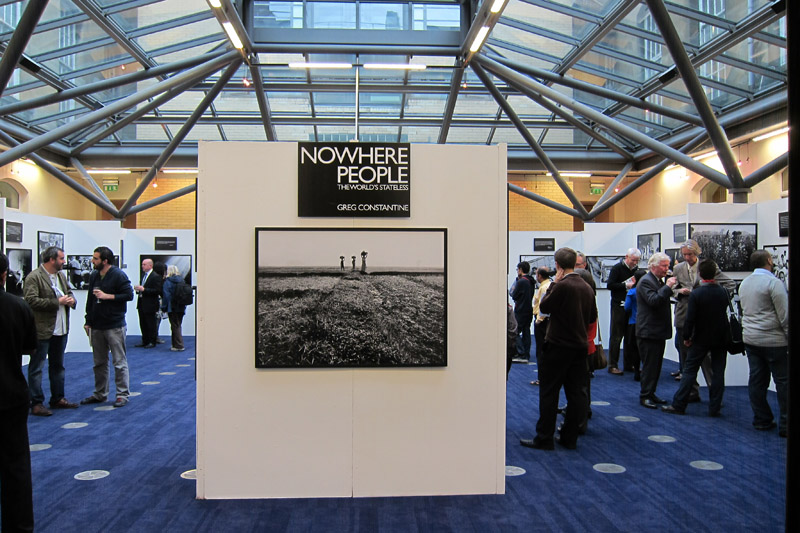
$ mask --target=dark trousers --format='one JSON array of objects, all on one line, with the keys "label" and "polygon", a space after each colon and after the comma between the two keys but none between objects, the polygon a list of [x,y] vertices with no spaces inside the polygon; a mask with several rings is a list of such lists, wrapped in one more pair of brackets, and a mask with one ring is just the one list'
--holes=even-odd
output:
[{"label": "dark trousers", "polygon": [[775,380],[778,403],[780,412],[779,419],[779,430],[786,431],[787,427],[788,387],[788,347],[762,347],[746,344],[745,345],[749,366],[749,374],[748,389],[751,406],[754,414],[753,425],[757,427],[767,427],[774,421],[773,413],[767,400],[767,392],[771,377]]},{"label": "dark trousers", "polygon": [[[683,375],[689,349],[683,342],[683,327],[676,327],[676,347],[679,353],[679,368],[681,372],[681,381],[687,378]],[[706,355],[700,363],[700,368],[708,386],[710,387],[713,380],[714,372],[711,357]],[[692,384],[691,393],[692,396],[699,397],[699,385],[696,380],[697,370],[695,368],[695,378]]]},{"label": "dark trousers", "polygon": [[30,452],[27,427],[28,407],[24,404],[18,407],[0,410],[0,464],[0,513],[2,517],[0,528],[3,532],[34,531]]},{"label": "dark trousers", "polygon": [[618,368],[620,353],[620,346],[626,332],[627,326],[627,314],[623,306],[619,302],[611,301],[610,322],[610,326],[608,364],[608,369]]},{"label": "dark trousers", "polygon": [[588,371],[587,351],[585,346],[577,349],[547,344],[538,365],[538,376],[540,381],[539,394],[539,419],[536,425],[536,440],[541,442],[552,441],[554,436],[558,409],[559,392],[563,385],[567,401],[567,407],[561,433],[561,441],[568,445],[576,444],[579,425],[585,420],[588,401],[584,387]]},{"label": "dark trousers", "polygon": [[517,352],[520,358],[529,359],[531,347],[531,331],[532,315],[520,315],[515,312],[515,317],[517,321],[518,327],[521,337],[518,337],[517,344]]},{"label": "dark trousers", "polygon": [[155,344],[157,336],[157,316],[156,311],[144,311],[139,308],[138,313],[142,339],[142,344],[148,345],[149,344]]},{"label": "dark trousers", "polygon": [[168,316],[171,329],[171,339],[172,347],[178,349],[183,349],[184,347],[182,332],[182,321],[185,313],[169,312]]},{"label": "dark trousers", "polygon": [[687,351],[687,356],[684,363],[680,385],[673,398],[672,406],[680,410],[685,410],[693,390],[697,385],[696,378],[699,367],[708,359],[713,367],[713,378],[709,383],[709,394],[710,398],[709,413],[714,414],[718,413],[721,406],[724,389],[724,376],[727,359],[727,352],[725,347],[712,347],[694,343]]},{"label": "dark trousers", "polygon": [[549,318],[545,318],[544,320],[538,323],[534,322],[535,355],[537,363],[542,355],[544,348],[547,329],[549,321]]},{"label": "dark trousers", "polygon": [[640,400],[648,399],[652,399],[655,395],[659,377],[662,369],[663,357],[666,341],[661,339],[637,338],[638,346],[642,362],[641,378],[640,385]]},{"label": "dark trousers", "polygon": [[624,370],[629,371],[640,372],[640,365],[641,361],[635,333],[635,323],[633,324],[627,324],[624,342],[623,354],[624,358]]},{"label": "dark trousers", "polygon": [[65,377],[64,358],[64,353],[67,342],[67,335],[54,336],[47,339],[38,341],[37,348],[30,361],[28,368],[28,381],[31,406],[43,404],[45,399],[42,387],[42,379],[45,361],[47,361],[50,386],[50,405],[56,405],[64,396]]}]

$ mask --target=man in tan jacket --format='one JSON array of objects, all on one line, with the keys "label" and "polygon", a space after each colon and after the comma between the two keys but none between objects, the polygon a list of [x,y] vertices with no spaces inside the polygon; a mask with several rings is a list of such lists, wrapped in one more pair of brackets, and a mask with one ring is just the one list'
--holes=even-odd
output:
[{"label": "man in tan jacket", "polygon": [[44,393],[42,389],[42,376],[45,360],[49,359],[48,370],[51,392],[50,407],[56,409],[77,408],[78,404],[69,402],[64,396],[65,371],[63,362],[69,329],[69,309],[75,307],[76,302],[62,269],[65,263],[65,256],[63,250],[52,245],[43,252],[41,266],[28,275],[24,283],[24,298],[33,310],[37,333],[38,346],[28,366],[28,383],[30,391],[31,414],[37,416],[49,416],[53,413],[44,406]]}]

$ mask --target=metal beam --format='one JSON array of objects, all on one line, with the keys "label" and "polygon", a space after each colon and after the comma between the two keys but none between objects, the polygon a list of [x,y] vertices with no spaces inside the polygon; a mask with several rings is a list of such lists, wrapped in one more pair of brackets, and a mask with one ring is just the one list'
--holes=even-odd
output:
[{"label": "metal beam", "polygon": [[0,155],[0,166],[25,156],[72,133],[131,107],[136,104],[197,76],[201,73],[209,73],[217,70],[237,56],[237,52],[230,52],[207,63],[194,68],[120,100],[104,108],[86,114],[69,123],[54,129],[5,152]]},{"label": "metal beam", "polygon": [[703,122],[700,117],[657,104],[619,92],[561,75],[523,63],[502,57],[492,56],[492,59],[513,69],[528,75],[539,78],[561,85],[623,103],[633,107],[646,110],[684,122],[702,126]]},{"label": "metal beam", "polygon": [[509,183],[507,186],[509,191],[519,195],[530,199],[561,212],[574,217],[582,218],[581,214],[576,211],[576,210],[563,205],[513,184]]},{"label": "metal beam", "polygon": [[551,174],[553,179],[565,195],[582,218],[589,215],[587,211],[568,184],[564,181],[556,167],[545,152],[520,120],[516,113],[505,98],[499,92],[487,74],[480,65],[472,62],[471,67],[507,116],[515,126],[519,132],[532,149],[542,161]]},{"label": "metal beam", "polygon": [[141,47],[127,36],[124,31],[112,18],[108,17],[101,7],[96,4],[93,0],[74,0],[72,1],[124,50],[134,58],[134,59],[147,68],[156,66],[156,64]]},{"label": "metal beam", "polygon": [[774,174],[781,171],[789,165],[789,154],[786,152],[753,172],[744,179],[744,188],[751,188]]},{"label": "metal beam", "polygon": [[618,187],[619,183],[624,179],[633,167],[633,162],[628,162],[625,166],[612,181],[604,193],[595,205],[600,205],[605,201],[612,195],[614,190]]},{"label": "metal beam", "polygon": [[29,2],[21,16],[13,35],[7,45],[0,62],[0,95],[2,95],[13,74],[14,70],[19,62],[37,24],[48,4],[48,0]]},{"label": "metal beam", "polygon": [[222,53],[213,53],[194,57],[155,67],[138,71],[104,80],[60,91],[55,93],[10,104],[0,107],[0,116],[16,113],[94,93],[174,72],[186,68],[192,67],[218,57]]},{"label": "metal beam", "polygon": [[525,85],[544,96],[579,114],[629,138],[642,145],[650,148],[654,151],[724,187],[728,188],[730,183],[727,177],[719,172],[664,144],[649,137],[630,127],[623,124],[616,120],[575,101],[570,98],[531,79],[523,76],[494,61],[480,54],[474,59],[501,78]]},{"label": "metal beam", "polygon": [[196,191],[197,187],[196,183],[186,187],[176,190],[134,206],[128,211],[127,215],[129,216],[134,214],[157,206],[177,198]]},{"label": "metal beam", "polygon": [[[114,206],[93,194],[87,189],[81,185],[72,178],[55,167],[42,157],[32,152],[29,157],[41,168],[85,198],[113,216],[117,213]],[[11,146],[17,146],[18,142],[4,132],[0,131],[0,140]]]},{"label": "metal beam", "polygon": [[113,205],[113,204],[102,189],[100,188],[92,177],[86,170],[80,162],[80,161],[73,157],[74,158],[70,158],[70,163],[82,176],[92,187],[98,197],[105,200],[109,205]]},{"label": "metal beam", "polygon": [[275,141],[277,138],[274,127],[272,123],[272,114],[269,103],[265,93],[264,81],[262,76],[260,67],[251,62],[250,67],[251,75],[253,79],[253,84],[257,101],[261,115],[266,136],[268,141]]},{"label": "metal beam", "polygon": [[200,102],[192,115],[181,128],[162,153],[131,195],[119,210],[121,218],[125,218],[135,203],[149,185],[159,170],[163,167],[180,144],[196,123],[198,118],[203,114],[238,69],[242,62],[239,57],[230,64],[220,77],[212,90]]}]

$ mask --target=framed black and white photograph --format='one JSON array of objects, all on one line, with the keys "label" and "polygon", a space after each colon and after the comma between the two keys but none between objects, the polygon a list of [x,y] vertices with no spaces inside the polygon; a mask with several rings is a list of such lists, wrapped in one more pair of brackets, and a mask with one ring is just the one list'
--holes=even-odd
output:
[{"label": "framed black and white photograph", "polygon": [[623,256],[587,256],[587,266],[593,276],[597,290],[608,289],[606,285],[612,268],[623,259]]},{"label": "framed black and white photograph", "polygon": [[683,262],[684,259],[682,254],[680,253],[680,249],[676,248],[672,248],[670,249],[665,249],[664,252],[670,259],[670,269],[674,268],[677,263]]},{"label": "framed black and white photograph", "polygon": [[91,274],[93,270],[92,255],[67,255],[64,269],[67,274],[68,280],[73,290],[87,290]]},{"label": "framed black and white photograph", "polygon": [[64,249],[64,234],[60,233],[54,233],[42,231],[38,231],[38,265],[41,265],[43,252],[49,247],[56,246],[59,248]]},{"label": "framed black and white photograph", "polygon": [[673,241],[677,244],[681,244],[687,240],[687,227],[686,223],[678,223],[673,225]]},{"label": "framed black and white photograph", "polygon": [[447,290],[446,275],[447,229],[390,229],[256,228],[255,325],[255,368],[272,368],[447,367]]},{"label": "framed black and white photograph", "polygon": [[4,219],[0,219],[0,252],[4,251],[5,231]]},{"label": "framed black and white photograph", "polygon": [[6,241],[10,243],[21,243],[23,239],[23,224],[18,222],[6,221]]},{"label": "framed black and white photograph", "polygon": [[647,264],[650,257],[656,252],[661,252],[661,233],[652,233],[650,234],[637,235],[637,248],[642,252],[639,265],[640,268],[647,268]]},{"label": "framed black and white photograph", "polygon": [[778,221],[779,237],[789,237],[789,211],[783,212],[778,213]]},{"label": "framed black and white photograph", "polygon": [[23,283],[25,278],[33,270],[32,250],[28,249],[7,249],[6,253],[9,263],[8,272],[6,280],[6,290],[9,294],[13,294],[19,296],[23,296]]},{"label": "framed black and white photograph", "polygon": [[555,238],[533,238],[533,252],[555,252]]},{"label": "framed black and white photograph", "polygon": [[703,252],[702,257],[714,260],[722,272],[749,272],[749,260],[750,256],[757,246],[757,224],[723,224],[701,223],[689,223],[689,238],[694,239],[700,246]]},{"label": "framed black and white photograph", "polygon": [[768,245],[763,248],[771,254],[773,261],[773,274],[782,281],[787,291],[789,288],[789,245]]},{"label": "framed black and white photograph", "polygon": [[[142,280],[143,271],[141,271],[141,264],[143,260],[148,258],[153,260],[154,264],[160,262],[166,266],[173,265],[177,267],[180,274],[188,285],[192,287],[192,255],[175,254],[171,255],[161,254],[141,254],[139,260],[140,273],[139,280]],[[133,285],[138,285],[138,280],[133,283]]]},{"label": "framed black and white photograph", "polygon": [[[536,270],[540,267],[547,267],[549,271],[555,273],[556,269],[556,265],[554,255],[550,254],[551,255],[519,255],[519,262],[525,261],[529,263],[531,267],[531,274],[534,278]],[[516,272],[516,265],[514,265],[513,271]]]}]

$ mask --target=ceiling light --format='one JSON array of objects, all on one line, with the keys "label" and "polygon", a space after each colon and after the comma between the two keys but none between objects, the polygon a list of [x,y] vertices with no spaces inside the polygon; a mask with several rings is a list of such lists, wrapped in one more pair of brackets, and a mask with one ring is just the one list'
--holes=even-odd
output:
[{"label": "ceiling light", "polygon": [[713,151],[711,152],[694,157],[695,160],[700,161],[718,156],[716,151]]},{"label": "ceiling light", "polygon": [[222,25],[228,35],[231,42],[236,49],[243,49],[243,44],[235,29],[231,23],[226,21],[222,23]]},{"label": "ceiling light", "polygon": [[490,30],[489,26],[482,26],[478,32],[470,47],[470,52],[477,52],[482,45]]},{"label": "ceiling light", "polygon": [[770,132],[754,137],[752,140],[756,142],[763,140],[785,133],[789,131],[789,126]]},{"label": "ceiling light", "polygon": [[[593,175],[591,173],[573,172],[561,172],[558,174],[562,177],[581,178],[589,178]],[[548,172],[546,175],[549,177],[552,177],[552,173]]]},{"label": "ceiling light", "polygon": [[490,9],[491,14],[492,13],[497,13],[501,11],[506,2],[506,0],[495,0]]},{"label": "ceiling light", "polygon": [[213,8],[221,8],[221,0],[208,0],[209,5]]},{"label": "ceiling light", "polygon": [[172,168],[167,169],[162,169],[161,172],[165,174],[189,174],[194,173],[194,174],[198,173],[198,169],[188,169]]},{"label": "ceiling light", "polygon": [[131,169],[89,169],[86,171],[90,174],[131,174]]},{"label": "ceiling light", "polygon": [[392,63],[391,63],[366,63],[362,65],[366,69],[384,69],[407,70],[424,70],[427,68],[425,64]]},{"label": "ceiling light", "polygon": [[288,64],[289,68],[296,69],[348,69],[353,67],[353,65],[349,63],[331,63],[309,62],[290,62]]},{"label": "ceiling light", "polygon": [[245,87],[249,87],[251,86],[251,82],[250,81],[247,77],[243,77],[242,80],[243,84]]}]

